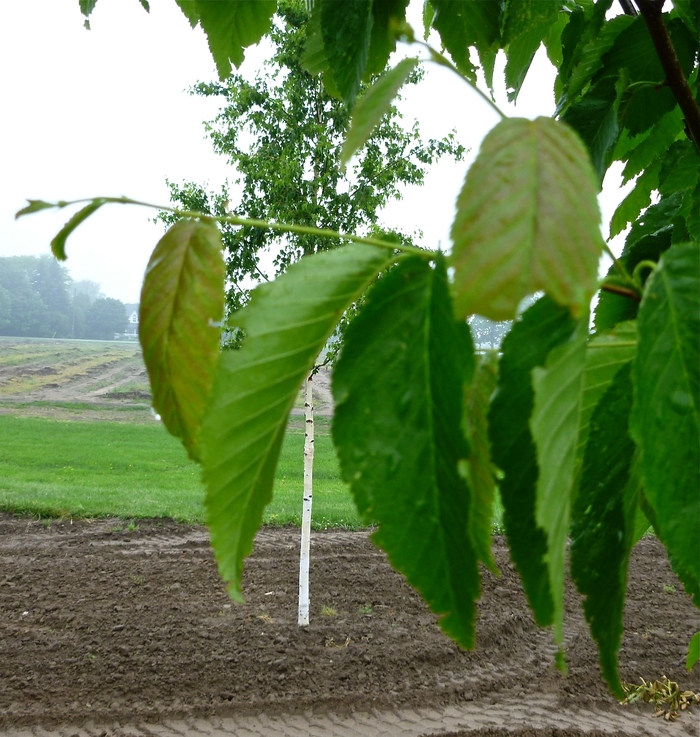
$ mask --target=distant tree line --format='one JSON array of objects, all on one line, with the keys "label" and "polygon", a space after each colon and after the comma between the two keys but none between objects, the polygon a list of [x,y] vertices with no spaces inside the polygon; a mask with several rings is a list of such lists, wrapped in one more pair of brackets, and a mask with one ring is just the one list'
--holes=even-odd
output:
[{"label": "distant tree line", "polygon": [[126,329],[127,319],[125,304],[118,300],[104,297],[98,284],[89,280],[73,281],[66,268],[49,255],[40,257],[30,256],[19,256],[0,258],[0,336],[99,339],[113,339],[116,333],[122,333]]}]

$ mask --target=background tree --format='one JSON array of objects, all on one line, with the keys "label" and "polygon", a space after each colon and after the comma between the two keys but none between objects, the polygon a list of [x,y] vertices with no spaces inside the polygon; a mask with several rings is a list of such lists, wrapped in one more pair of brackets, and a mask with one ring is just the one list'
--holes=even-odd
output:
[{"label": "background tree", "polygon": [[[202,97],[220,97],[225,104],[215,120],[205,124],[216,152],[226,157],[236,171],[236,188],[224,187],[220,193],[207,193],[202,186],[192,183],[170,184],[172,202],[184,209],[223,215],[229,211],[260,220],[273,220],[350,233],[376,232],[379,213],[389,200],[401,198],[401,186],[422,184],[429,165],[444,155],[460,159],[465,151],[450,134],[442,140],[422,140],[417,121],[408,129],[402,125],[400,113],[393,106],[350,167],[340,166],[340,154],[351,115],[342,101],[329,94],[320,78],[309,73],[304,62],[309,18],[304,1],[284,0],[280,2],[269,35],[273,53],[252,81],[238,74],[223,82],[197,84],[191,92]],[[291,233],[283,234],[266,229],[222,225],[222,239],[226,251],[229,310],[236,310],[246,303],[250,286],[281,272],[300,257],[334,247],[338,243],[316,235]],[[422,73],[416,69],[409,81],[418,83]],[[410,234],[395,234],[405,242],[410,242]],[[164,222],[173,223],[173,216],[165,215]]]},{"label": "background tree", "polygon": [[92,339],[107,340],[113,340],[116,334],[124,333],[127,325],[126,309],[124,303],[116,299],[110,298],[98,298],[91,304],[87,312],[85,322],[85,337]]}]

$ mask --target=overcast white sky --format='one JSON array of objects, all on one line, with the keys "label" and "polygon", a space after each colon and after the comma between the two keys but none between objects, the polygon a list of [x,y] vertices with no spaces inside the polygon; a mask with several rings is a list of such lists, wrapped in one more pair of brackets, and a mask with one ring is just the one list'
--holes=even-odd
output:
[{"label": "overcast white sky", "polygon": [[[197,81],[215,79],[215,69],[201,30],[192,30],[173,0],[151,0],[151,15],[145,13],[137,0],[100,0],[92,17],[92,32],[84,30],[77,0],[24,0],[18,3],[3,3],[3,21],[0,27],[0,90],[3,112],[0,125],[0,256],[48,254],[50,240],[71,214],[67,211],[41,213],[14,221],[14,214],[28,198],[53,200],[120,194],[155,203],[169,203],[165,180],[207,182],[214,189],[233,174],[223,159],[214,155],[201,124],[217,115],[217,101],[188,96],[184,90]],[[447,245],[454,204],[467,167],[486,132],[498,122],[495,112],[449,71],[431,66],[422,85],[405,92],[404,115],[418,118],[425,136],[440,137],[456,127],[459,140],[473,151],[467,162],[439,164],[430,172],[426,188],[406,191],[403,201],[389,205],[382,222],[424,232],[426,246]],[[137,303],[142,276],[150,253],[162,232],[162,226],[150,223],[155,211],[113,205],[103,208],[69,238],[67,266],[73,278],[99,281],[106,296]],[[553,69],[541,52],[514,109],[498,94],[497,103],[509,113],[529,117],[552,114],[554,106],[552,91]],[[614,181],[601,198],[605,223],[621,196]],[[420,28],[420,3],[413,2],[413,23]],[[249,68],[260,60],[261,52],[249,51]]]}]

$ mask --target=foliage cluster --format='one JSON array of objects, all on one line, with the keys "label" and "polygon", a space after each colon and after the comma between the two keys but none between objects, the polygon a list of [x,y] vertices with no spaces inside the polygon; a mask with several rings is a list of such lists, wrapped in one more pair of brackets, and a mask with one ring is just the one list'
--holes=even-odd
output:
[{"label": "foliage cluster", "polygon": [[125,306],[120,301],[103,297],[98,284],[86,280],[75,282],[70,278],[66,268],[48,255],[41,257],[26,256],[0,258],[0,335],[24,337],[43,337],[97,339],[113,339],[115,333],[124,331],[126,324]]},{"label": "foliage cluster", "polygon": [[[207,520],[221,573],[239,598],[242,565],[268,502],[288,414],[299,386],[346,307],[367,292],[365,307],[350,325],[333,380],[337,409],[332,431],[342,471],[361,513],[380,523],[374,538],[440,617],[443,629],[461,645],[472,648],[481,564],[493,569],[489,524],[496,483],[502,498],[507,539],[536,620],[553,628],[563,669],[563,616],[567,542],[571,540],[571,568],[611,692],[623,699],[617,665],[629,554],[641,530],[652,524],[688,594],[700,605],[700,419],[700,263],[698,242],[700,121],[698,102],[698,4],[692,0],[623,0],[613,13],[613,0],[428,0],[424,17],[450,57],[419,42],[405,20],[406,0],[316,0],[306,50],[325,85],[354,109],[343,157],[346,161],[368,138],[419,61],[407,58],[381,76],[357,102],[362,84],[385,66],[398,37],[426,52],[431,61],[451,68],[475,89],[477,63],[491,86],[498,52],[506,55],[505,82],[516,100],[536,50],[543,44],[557,69],[555,118],[503,118],[487,136],[458,196],[449,257],[378,238],[326,234],[352,243],[303,258],[277,279],[256,289],[247,305],[228,320],[246,335],[240,350],[219,354],[215,321],[223,310],[223,265],[219,232],[210,216],[176,222],[160,243],[144,280],[141,338],[159,409],[169,428],[201,463],[207,488]],[[270,27],[277,2],[176,0],[193,24],[202,25],[222,77]],[[617,159],[636,186],[612,218],[613,233],[631,224],[622,256],[601,282],[597,269],[604,248],[596,196],[608,165]],[[499,355],[476,360],[467,320],[473,313],[494,320],[515,320]],[[56,236],[53,251],[63,258],[66,236],[108,199],[93,201]],[[304,227],[229,216],[218,220],[294,232]],[[199,375],[197,413],[189,411],[194,373]],[[520,315],[521,300],[540,291],[545,294]],[[52,205],[31,201],[26,214]],[[188,325],[201,326],[193,346]],[[596,297],[592,333],[589,309]]]},{"label": "foliage cluster", "polygon": [[[223,216],[232,211],[263,221],[272,220],[353,233],[382,233],[377,215],[389,200],[399,198],[401,185],[422,185],[428,165],[446,155],[460,160],[465,150],[449,134],[445,139],[423,141],[416,121],[406,130],[396,108],[392,106],[368,139],[352,166],[340,166],[340,154],[351,115],[343,102],[329,94],[320,79],[309,72],[303,63],[309,30],[306,6],[299,0],[281,0],[269,33],[272,53],[252,80],[236,73],[223,82],[196,84],[191,93],[199,96],[220,98],[223,105],[216,119],[205,125],[216,152],[227,159],[237,172],[236,187],[224,186],[220,193],[206,192],[205,187],[192,182],[170,184],[171,202],[181,209]],[[255,227],[239,227],[223,222],[220,229],[227,262],[227,305],[230,312],[246,304],[251,286],[280,273],[300,258],[338,245],[313,233],[281,233]],[[396,232],[392,234],[400,243],[411,244],[413,234]],[[178,218],[171,213],[162,213],[160,218],[170,226]],[[417,84],[422,76],[417,69],[409,82]]]}]

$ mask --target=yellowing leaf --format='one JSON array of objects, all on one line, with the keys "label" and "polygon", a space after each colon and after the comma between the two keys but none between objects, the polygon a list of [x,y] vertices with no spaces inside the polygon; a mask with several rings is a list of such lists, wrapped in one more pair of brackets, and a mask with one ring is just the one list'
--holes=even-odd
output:
[{"label": "yellowing leaf", "polygon": [[192,459],[198,460],[197,438],[219,354],[219,328],[214,324],[223,318],[225,265],[222,257],[219,231],[213,224],[191,220],[180,220],[171,227],[155,248],[148,265],[141,294],[139,324],[140,339],[153,393],[153,405],[170,433],[180,438]]},{"label": "yellowing leaf", "polygon": [[522,298],[543,289],[557,304],[568,307],[574,316],[584,314],[597,285],[598,262],[603,244],[599,229],[600,216],[597,201],[597,181],[585,148],[575,133],[564,124],[545,118],[530,120],[516,118],[502,121],[485,138],[478,157],[469,171],[457,203],[457,213],[451,233],[454,244],[450,263],[455,269],[455,303],[458,316],[463,317],[477,313],[494,320],[512,319]]}]

